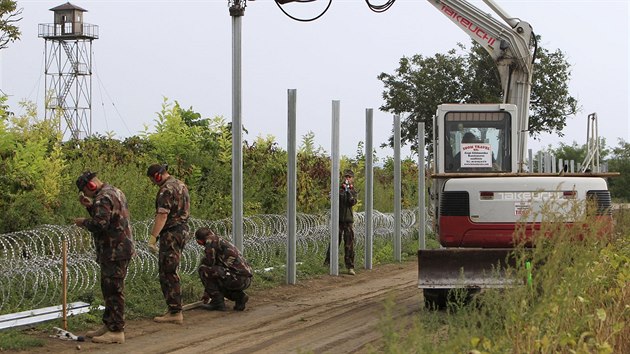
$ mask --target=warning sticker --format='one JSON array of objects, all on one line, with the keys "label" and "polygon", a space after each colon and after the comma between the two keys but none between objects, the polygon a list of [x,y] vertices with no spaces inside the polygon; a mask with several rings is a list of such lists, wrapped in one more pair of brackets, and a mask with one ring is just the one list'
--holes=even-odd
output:
[{"label": "warning sticker", "polygon": [[492,148],[490,144],[480,143],[461,143],[461,166],[471,168],[488,167],[492,167]]},{"label": "warning sticker", "polygon": [[531,211],[531,202],[525,201],[516,201],[514,205],[514,215],[519,217],[523,216],[527,216]]}]

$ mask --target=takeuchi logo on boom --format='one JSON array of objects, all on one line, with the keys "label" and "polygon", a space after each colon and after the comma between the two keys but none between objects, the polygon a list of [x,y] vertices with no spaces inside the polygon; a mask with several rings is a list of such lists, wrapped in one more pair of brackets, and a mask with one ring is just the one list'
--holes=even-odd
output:
[{"label": "takeuchi logo on boom", "polygon": [[463,27],[481,39],[487,42],[488,46],[493,46],[496,41],[495,37],[489,36],[487,32],[472,21],[458,13],[450,7],[446,5],[442,5],[441,10],[448,16],[452,18]]}]

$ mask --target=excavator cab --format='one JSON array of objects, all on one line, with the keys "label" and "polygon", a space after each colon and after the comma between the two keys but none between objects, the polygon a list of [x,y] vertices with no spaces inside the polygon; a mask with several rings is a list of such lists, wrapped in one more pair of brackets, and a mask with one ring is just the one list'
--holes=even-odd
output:
[{"label": "excavator cab", "polygon": [[436,158],[438,162],[436,173],[505,172],[503,173],[515,172],[514,168],[516,164],[515,156],[516,126],[516,109],[514,105],[498,104],[468,105],[455,105],[449,104],[440,106],[437,113],[437,131],[435,132],[436,142],[439,147]]}]

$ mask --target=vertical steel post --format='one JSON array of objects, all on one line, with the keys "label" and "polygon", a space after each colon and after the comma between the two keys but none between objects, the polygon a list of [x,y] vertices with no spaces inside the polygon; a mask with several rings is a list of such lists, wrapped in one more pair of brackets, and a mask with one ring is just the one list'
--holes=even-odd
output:
[{"label": "vertical steel post", "polygon": [[242,60],[241,55],[242,20],[243,12],[239,11],[240,7],[233,11],[230,7],[230,13],[232,16],[232,119],[232,240],[237,248],[243,252],[243,200],[242,177],[242,99],[241,95],[242,91],[241,84],[242,82],[241,69]]},{"label": "vertical steel post", "polygon": [[419,249],[426,249],[426,204],[425,165],[425,142],[424,135],[425,126],[423,121],[418,124],[417,150],[418,158],[418,187],[419,229]]},{"label": "vertical steel post", "polygon": [[331,191],[330,195],[331,201],[331,212],[330,223],[331,227],[330,242],[330,275],[339,275],[339,269],[338,259],[339,249],[339,181],[340,167],[339,144],[340,110],[340,100],[332,100],[332,137],[331,152],[332,156],[331,171]]},{"label": "vertical steel post", "polygon": [[296,140],[296,99],[297,93],[296,89],[288,89],[288,132],[287,141],[288,163],[287,188],[287,223],[288,227],[287,232],[287,275],[286,273],[287,284],[296,284],[296,214],[296,183],[297,157]]},{"label": "vertical steel post", "polygon": [[401,229],[401,151],[401,122],[400,115],[394,115],[394,261],[402,261]]},{"label": "vertical steel post", "polygon": [[65,236],[63,236],[62,241],[62,313],[63,311],[62,318],[62,325],[64,330],[68,330],[67,323],[67,241]]},{"label": "vertical steel post", "polygon": [[365,244],[365,269],[372,269],[373,247],[373,109],[366,109],[366,127],[365,164]]}]

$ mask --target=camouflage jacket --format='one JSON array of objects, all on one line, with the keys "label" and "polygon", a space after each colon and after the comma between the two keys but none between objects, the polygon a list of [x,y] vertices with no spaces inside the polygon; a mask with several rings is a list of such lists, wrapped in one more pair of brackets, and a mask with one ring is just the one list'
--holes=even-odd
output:
[{"label": "camouflage jacket", "polygon": [[228,241],[221,238],[215,235],[210,235],[205,244],[205,255],[201,260],[201,264],[211,267],[217,265],[223,266],[231,272],[231,273],[243,276],[252,277],[253,274],[250,266],[236,247]]},{"label": "camouflage jacket", "polygon": [[90,214],[91,218],[86,219],[83,224],[93,235],[96,249],[97,259],[100,262],[124,260],[130,259],[135,253],[127,201],[125,195],[118,189],[108,184],[104,184],[95,196],[92,205],[86,208]]},{"label": "camouflage jacket", "polygon": [[184,183],[169,175],[169,178],[161,185],[156,198],[156,214],[168,214],[166,223],[162,230],[166,230],[187,223],[189,217],[190,201],[188,189]]},{"label": "camouflage jacket", "polygon": [[357,204],[357,192],[352,185],[346,186],[342,183],[340,187],[339,196],[339,223],[353,223],[354,220],[353,215],[352,207]]}]

